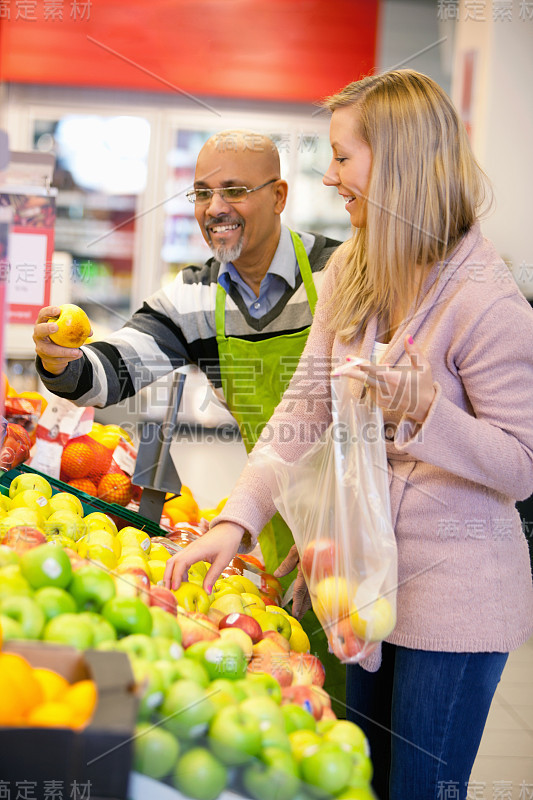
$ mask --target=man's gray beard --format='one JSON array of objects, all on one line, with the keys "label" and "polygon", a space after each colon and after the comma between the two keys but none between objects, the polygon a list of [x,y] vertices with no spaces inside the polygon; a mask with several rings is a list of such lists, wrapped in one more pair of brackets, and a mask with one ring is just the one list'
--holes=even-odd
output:
[{"label": "man's gray beard", "polygon": [[216,247],[211,244],[209,245],[212,253],[216,260],[220,263],[224,263],[233,262],[239,258],[242,252],[243,246],[243,237],[242,232],[240,238],[237,244],[232,247],[227,247],[223,245]]}]

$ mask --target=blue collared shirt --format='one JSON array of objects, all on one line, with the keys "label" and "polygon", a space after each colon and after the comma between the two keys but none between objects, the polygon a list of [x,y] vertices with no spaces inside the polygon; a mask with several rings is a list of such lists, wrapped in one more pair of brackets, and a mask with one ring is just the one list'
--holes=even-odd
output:
[{"label": "blue collared shirt", "polygon": [[[257,296],[241,277],[232,262],[221,264],[218,281],[228,293],[231,283],[235,285],[244,301],[251,316],[256,319],[260,318],[270,311],[282,297],[288,286],[293,289],[299,269],[289,229],[282,224],[279,243],[268,271],[260,285],[259,297]],[[298,232],[308,256],[314,244],[315,238],[312,234]]]}]

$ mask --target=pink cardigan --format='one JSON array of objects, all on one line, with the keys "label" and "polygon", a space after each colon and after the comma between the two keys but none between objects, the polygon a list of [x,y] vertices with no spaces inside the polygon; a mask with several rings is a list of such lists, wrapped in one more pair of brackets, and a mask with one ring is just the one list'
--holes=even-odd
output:
[{"label": "pink cardigan", "polygon": [[[528,548],[514,503],[533,494],[533,312],[492,244],[483,238],[478,224],[465,236],[439,276],[436,266],[427,277],[421,309],[394,335],[380,363],[392,365],[409,364],[402,342],[409,333],[430,361],[437,392],[425,422],[420,427],[404,419],[386,418],[386,431],[390,476],[391,505],[399,557],[398,622],[388,641],[410,648],[459,652],[506,651],[519,647],[533,632],[533,593]],[[376,335],[376,318],[347,347],[328,328],[328,300],[336,289],[336,275],[344,266],[345,244],[331,257],[308,342],[296,373],[264,434],[286,461],[295,461],[330,423],[329,370],[349,354],[369,358]],[[252,456],[217,522],[227,520],[242,524],[254,540],[275,511],[269,489],[254,469]],[[352,379],[354,395],[361,395],[361,382]]]}]

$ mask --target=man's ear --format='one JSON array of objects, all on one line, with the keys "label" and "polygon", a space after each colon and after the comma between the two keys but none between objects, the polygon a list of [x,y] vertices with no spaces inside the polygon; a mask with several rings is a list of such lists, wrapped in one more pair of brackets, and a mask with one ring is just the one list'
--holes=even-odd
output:
[{"label": "man's ear", "polygon": [[286,181],[279,179],[274,185],[275,196],[276,200],[275,199],[274,213],[280,216],[284,209],[286,204],[288,193],[288,185]]}]

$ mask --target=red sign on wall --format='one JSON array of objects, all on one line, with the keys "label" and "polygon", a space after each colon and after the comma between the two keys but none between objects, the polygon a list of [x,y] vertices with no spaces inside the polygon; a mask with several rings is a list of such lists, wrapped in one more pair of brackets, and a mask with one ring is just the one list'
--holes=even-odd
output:
[{"label": "red sign on wall", "polygon": [[202,106],[201,98],[227,97],[300,102],[316,101],[370,72],[374,68],[379,0],[251,0],[75,0],[58,3],[2,1],[2,18],[0,22],[0,80],[16,82],[175,92]]}]

